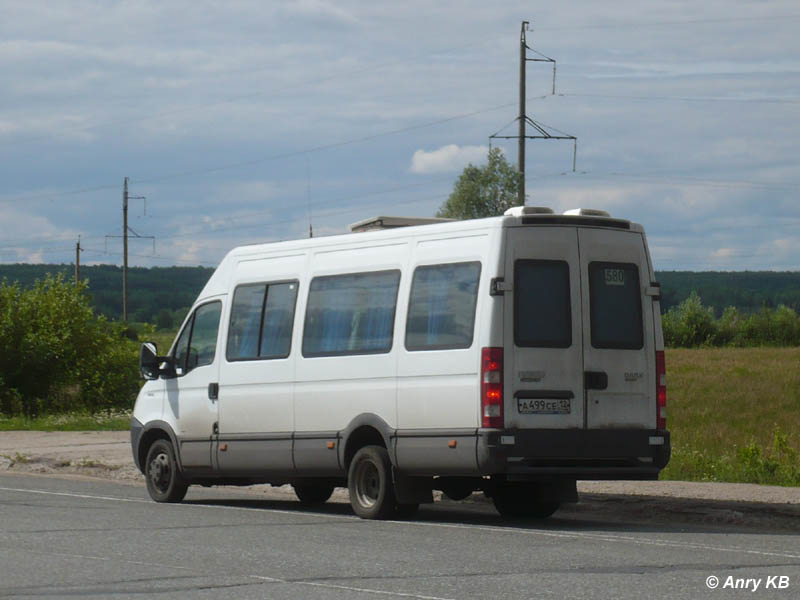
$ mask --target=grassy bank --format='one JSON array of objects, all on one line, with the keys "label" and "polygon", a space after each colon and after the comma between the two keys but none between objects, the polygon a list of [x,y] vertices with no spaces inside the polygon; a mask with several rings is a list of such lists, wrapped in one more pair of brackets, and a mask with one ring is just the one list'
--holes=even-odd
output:
[{"label": "grassy bank", "polygon": [[114,411],[94,414],[77,413],[79,414],[45,415],[34,418],[20,417],[0,417],[0,431],[124,431],[130,429],[131,415],[130,411]]},{"label": "grassy bank", "polygon": [[800,348],[708,348],[704,349],[672,349],[667,351],[668,395],[668,426],[672,433],[672,460],[661,476],[665,479],[742,482],[800,486]]}]

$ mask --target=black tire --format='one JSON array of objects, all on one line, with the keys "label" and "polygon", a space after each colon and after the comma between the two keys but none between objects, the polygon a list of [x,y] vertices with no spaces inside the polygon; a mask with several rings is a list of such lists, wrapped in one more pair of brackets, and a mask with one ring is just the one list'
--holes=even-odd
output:
[{"label": "black tire", "polygon": [[389,519],[396,515],[396,502],[392,477],[392,466],[387,450],[380,446],[366,446],[357,451],[350,464],[348,472],[348,487],[351,505],[355,513],[360,517],[366,519]]},{"label": "black tire", "polygon": [[183,479],[179,470],[172,445],[168,440],[158,439],[149,448],[145,462],[145,474],[147,489],[151,498],[157,502],[174,503],[182,501],[188,491],[188,485]]},{"label": "black tire", "polygon": [[300,502],[305,505],[315,505],[324,504],[331,496],[334,490],[334,485],[323,483],[314,483],[304,482],[293,484],[294,491]]},{"label": "black tire", "polygon": [[497,487],[492,496],[494,506],[503,517],[508,518],[544,519],[549,517],[559,509],[560,503],[556,501],[539,501],[525,487],[519,486]]}]

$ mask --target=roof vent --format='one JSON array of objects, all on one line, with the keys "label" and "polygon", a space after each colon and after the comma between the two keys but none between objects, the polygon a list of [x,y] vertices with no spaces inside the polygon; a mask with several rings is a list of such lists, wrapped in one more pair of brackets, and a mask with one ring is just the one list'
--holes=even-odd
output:
[{"label": "roof vent", "polygon": [[577,208],[564,211],[563,215],[578,216],[585,216],[608,217],[612,216],[607,211],[598,209],[582,208]]},{"label": "roof vent", "polygon": [[504,212],[504,216],[512,216],[517,217],[533,215],[550,214],[554,214],[554,211],[550,207],[532,206],[515,206],[508,209]]},{"label": "roof vent", "polygon": [[454,219],[442,218],[418,217],[406,217],[376,216],[354,223],[349,226],[351,232],[361,232],[390,229],[402,227],[414,226],[450,222]]}]

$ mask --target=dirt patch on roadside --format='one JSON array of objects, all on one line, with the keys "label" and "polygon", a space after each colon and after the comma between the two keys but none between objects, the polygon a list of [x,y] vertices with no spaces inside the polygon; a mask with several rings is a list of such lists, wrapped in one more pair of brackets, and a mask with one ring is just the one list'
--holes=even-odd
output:
[{"label": "dirt patch on roadside", "polygon": [[[664,481],[647,482],[631,481],[585,481],[578,484],[581,501],[576,505],[565,505],[557,515],[574,516],[600,521],[633,521],[645,523],[679,523],[771,529],[800,532],[800,488],[721,483]],[[0,471],[24,472],[44,474],[74,474],[144,484],[144,478],[133,463],[128,432],[39,432],[18,431],[0,433]],[[291,487],[251,486],[251,493],[276,499],[294,498]],[[334,500],[347,502],[346,490],[336,490]],[[486,502],[482,494],[473,494],[472,502]]]},{"label": "dirt patch on roadside", "polygon": [[46,474],[51,473],[71,473],[118,480],[143,481],[143,477],[133,463],[130,444],[130,436],[128,432],[43,432],[13,431],[0,433],[0,470]]}]

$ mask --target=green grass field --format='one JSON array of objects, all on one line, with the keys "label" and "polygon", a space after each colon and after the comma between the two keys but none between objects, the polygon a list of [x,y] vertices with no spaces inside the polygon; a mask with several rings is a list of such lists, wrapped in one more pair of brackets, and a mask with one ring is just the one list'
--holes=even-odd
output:
[{"label": "green grass field", "polygon": [[[668,424],[672,437],[672,458],[661,479],[742,482],[800,486],[800,348],[707,348],[703,349],[669,349],[666,354],[668,379]],[[20,418],[0,419],[0,430],[128,430],[130,413],[118,412],[113,414],[44,416],[34,420]],[[159,352],[167,352],[174,334],[156,334]]]},{"label": "green grass field", "polygon": [[672,436],[672,460],[661,476],[665,479],[745,482],[800,486],[800,352],[800,348],[766,348],[667,349],[668,426]]}]

